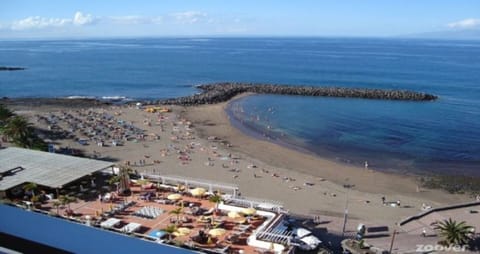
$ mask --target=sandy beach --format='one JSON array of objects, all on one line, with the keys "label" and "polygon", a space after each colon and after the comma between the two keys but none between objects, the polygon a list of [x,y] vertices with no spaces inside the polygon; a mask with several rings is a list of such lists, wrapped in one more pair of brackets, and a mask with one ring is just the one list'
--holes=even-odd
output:
[{"label": "sandy beach", "polygon": [[[12,104],[8,106],[19,114],[27,116],[34,125],[47,133],[56,132],[62,131],[72,135],[43,137],[55,143],[58,148],[65,147],[82,150],[87,157],[109,160],[119,164],[129,164],[135,171],[204,179],[237,185],[243,196],[279,201],[293,213],[324,216],[341,219],[347,202],[351,220],[349,226],[354,228],[359,221],[373,225],[387,225],[392,226],[401,219],[420,212],[423,203],[433,207],[472,200],[468,196],[448,194],[439,190],[417,189],[417,183],[413,177],[379,172],[372,169],[368,169],[342,164],[280,146],[266,141],[255,139],[246,135],[231,125],[225,110],[227,103],[190,107],[171,106],[172,112],[162,113],[149,113],[134,106],[126,106],[96,105],[92,108],[84,104],[73,107],[59,103],[44,104],[33,107],[27,103]],[[82,131],[90,128],[93,132],[99,124],[117,136],[121,141],[115,147],[107,137],[100,142],[93,141],[92,137],[85,136]],[[129,139],[125,138],[125,125],[134,126],[143,131],[141,135],[132,130]],[[402,202],[400,207],[382,204],[382,196],[390,203]],[[81,144],[74,139],[86,139],[88,144]],[[344,185],[354,186],[346,189]],[[93,136],[105,135],[97,133]]]}]

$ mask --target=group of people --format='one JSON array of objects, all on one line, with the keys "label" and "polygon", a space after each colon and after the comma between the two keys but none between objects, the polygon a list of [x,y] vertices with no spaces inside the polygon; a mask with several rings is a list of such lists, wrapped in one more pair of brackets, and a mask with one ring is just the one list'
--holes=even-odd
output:
[{"label": "group of people", "polygon": [[399,207],[401,207],[401,202],[402,201],[398,200],[395,202],[387,202],[385,196],[382,196],[381,198],[383,206],[384,205],[389,205]]}]

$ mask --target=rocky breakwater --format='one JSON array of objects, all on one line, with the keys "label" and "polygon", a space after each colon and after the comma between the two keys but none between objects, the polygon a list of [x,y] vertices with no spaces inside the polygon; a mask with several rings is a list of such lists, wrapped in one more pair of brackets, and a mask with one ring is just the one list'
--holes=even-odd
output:
[{"label": "rocky breakwater", "polygon": [[234,83],[228,82],[226,83],[219,83],[200,85],[196,87],[203,91],[194,95],[159,101],[160,104],[175,105],[190,105],[213,104],[227,101],[237,95],[244,93],[271,94],[287,95],[308,96],[342,97],[349,98],[379,99],[386,100],[426,101],[437,100],[437,96],[429,94],[403,90],[388,90],[378,89],[356,88],[328,87],[306,86],[297,86],[269,84],[241,83]]}]

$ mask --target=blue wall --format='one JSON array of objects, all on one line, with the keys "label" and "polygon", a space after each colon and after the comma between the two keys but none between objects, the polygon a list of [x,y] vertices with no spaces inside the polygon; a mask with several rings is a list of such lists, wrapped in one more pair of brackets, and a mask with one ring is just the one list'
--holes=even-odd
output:
[{"label": "blue wall", "polygon": [[188,250],[146,241],[124,235],[114,233],[72,222],[66,220],[45,215],[2,204],[0,204],[0,232],[37,242],[68,251],[76,253],[126,253],[130,254],[135,253],[161,253],[184,254],[195,253]]}]

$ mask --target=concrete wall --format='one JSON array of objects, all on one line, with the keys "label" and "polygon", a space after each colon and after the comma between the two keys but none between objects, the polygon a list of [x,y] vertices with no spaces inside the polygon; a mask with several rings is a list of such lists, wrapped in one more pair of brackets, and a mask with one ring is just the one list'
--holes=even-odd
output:
[{"label": "concrete wall", "polygon": [[91,227],[38,213],[11,206],[0,204],[0,232],[12,235],[75,253],[113,253],[117,254],[126,253],[165,253],[180,254],[195,253],[189,250],[177,248],[172,246],[155,243],[124,235],[106,231],[98,228]]}]

